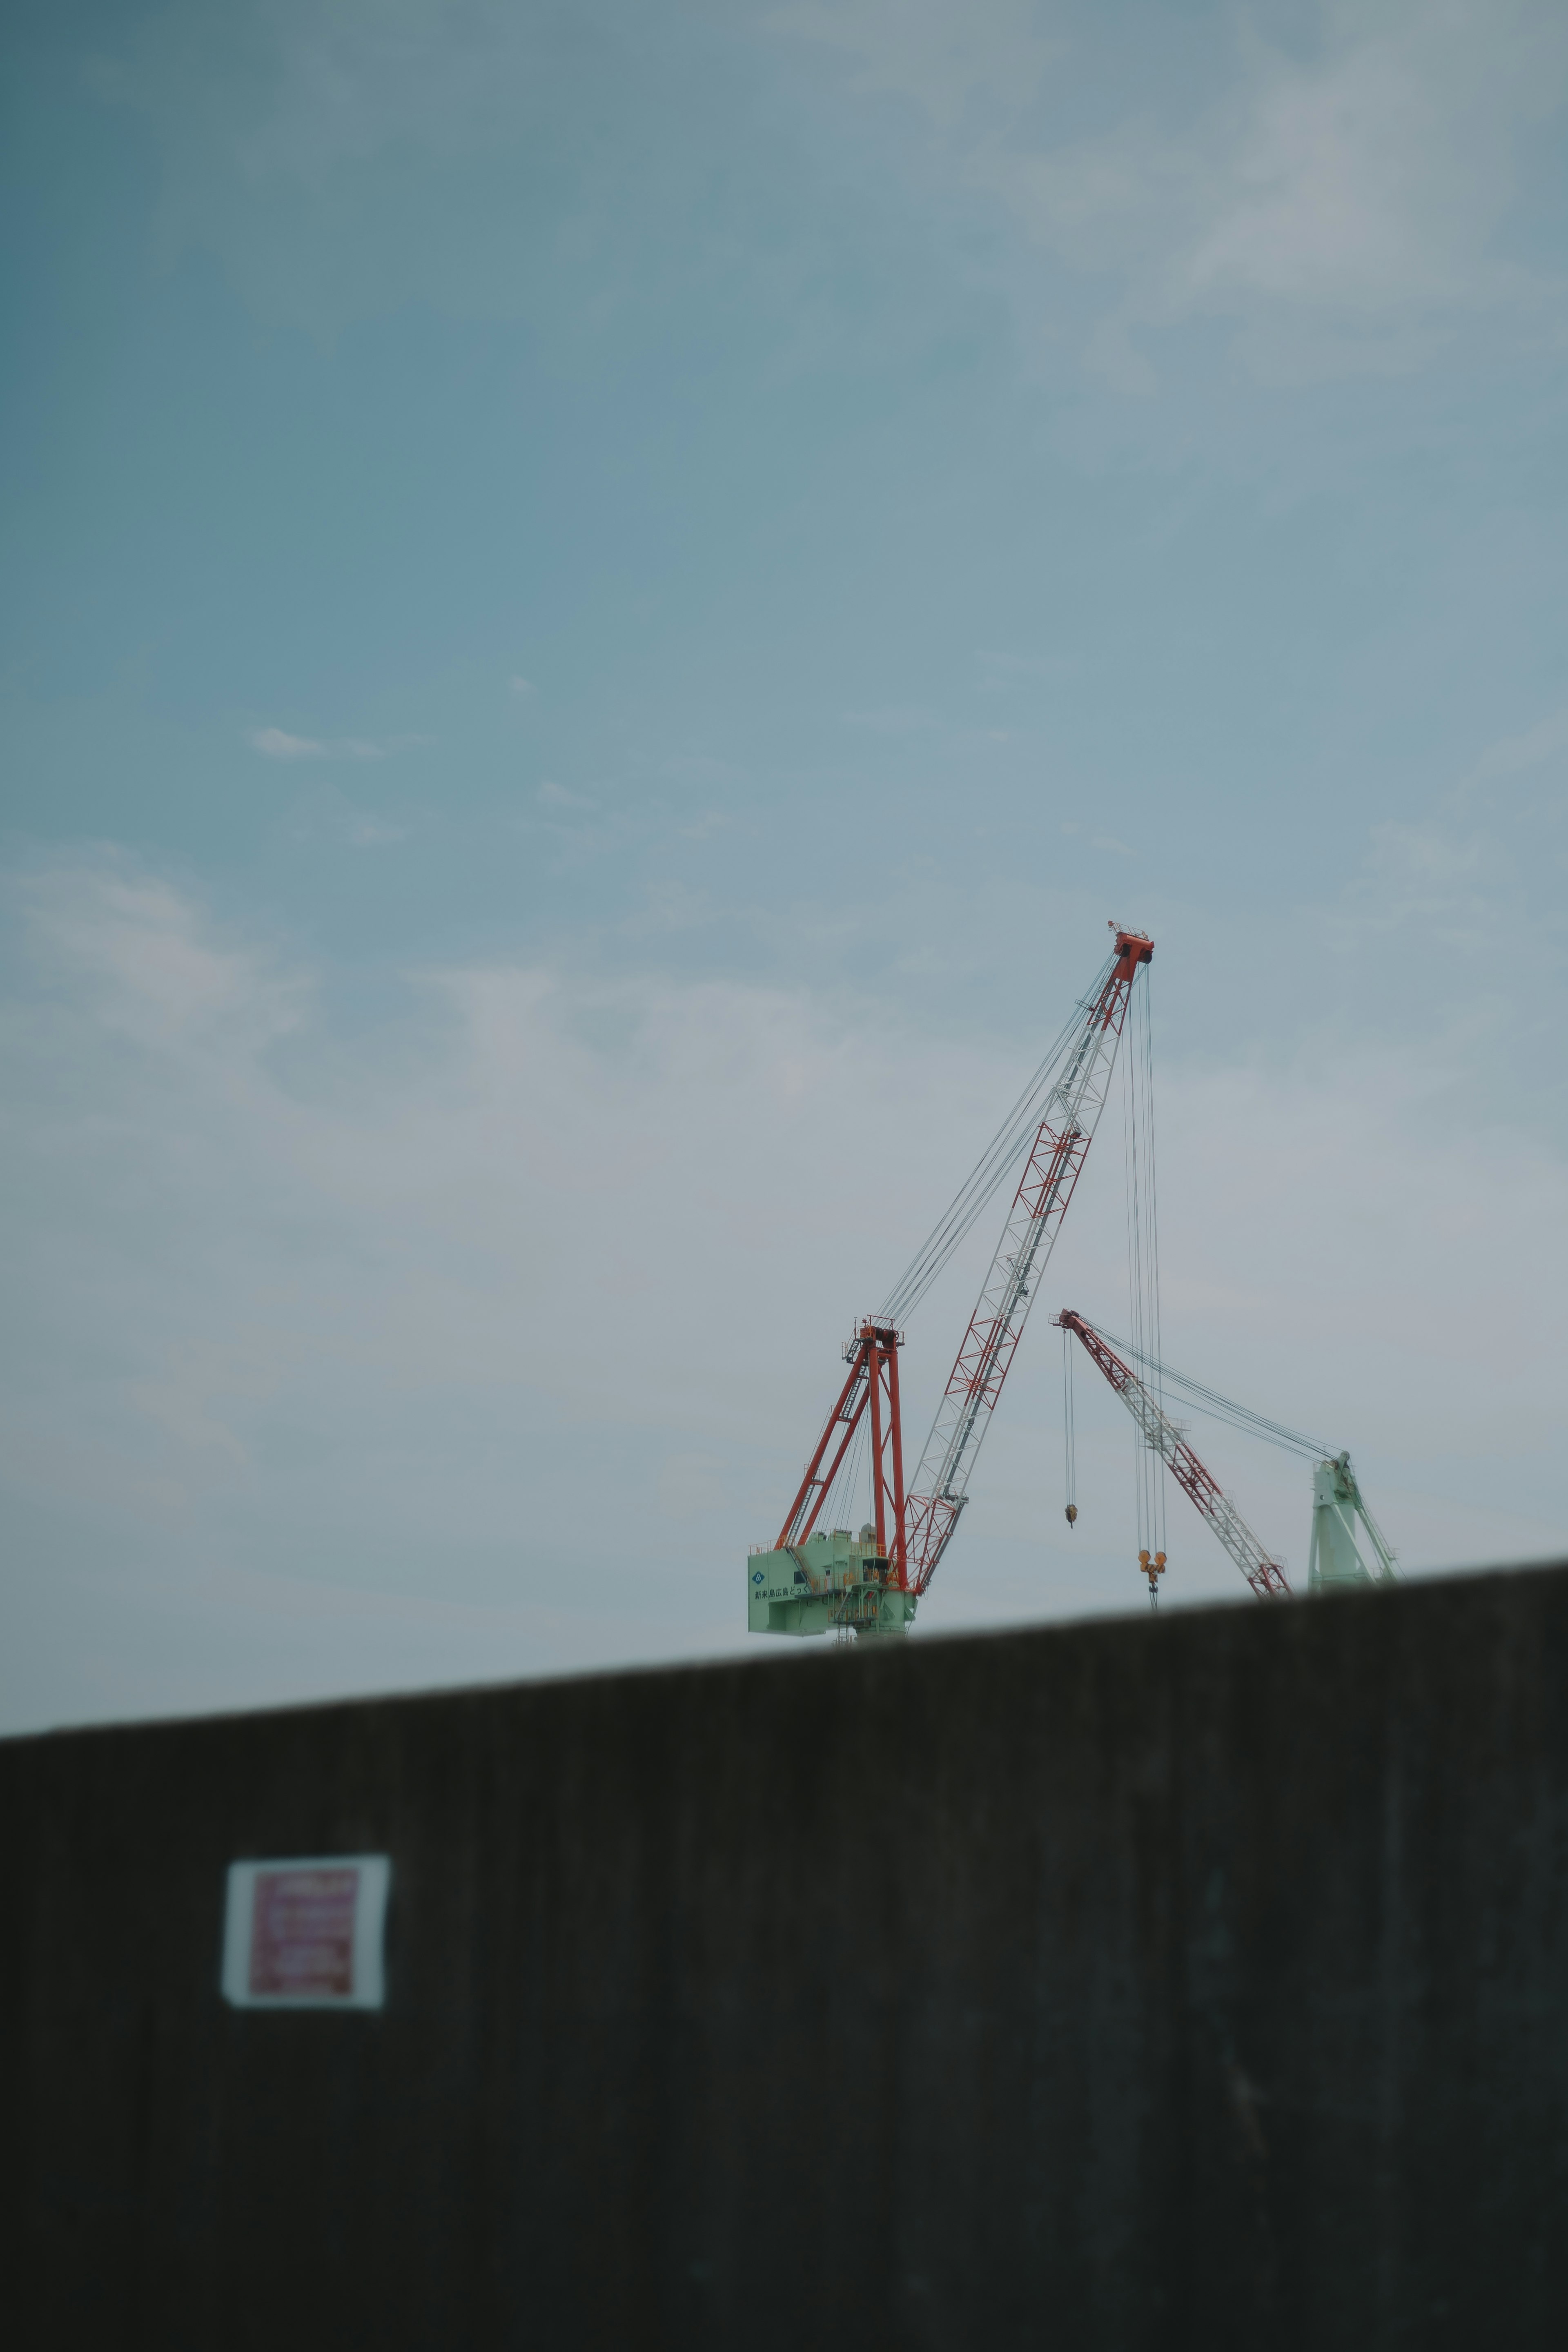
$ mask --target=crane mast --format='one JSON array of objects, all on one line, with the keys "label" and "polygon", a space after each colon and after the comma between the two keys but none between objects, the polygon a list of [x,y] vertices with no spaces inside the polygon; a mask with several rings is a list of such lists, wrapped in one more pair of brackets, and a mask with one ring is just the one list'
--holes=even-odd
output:
[{"label": "crane mast", "polygon": [[1113,956],[1083,1011],[1081,1026],[1037,1132],[1007,1221],[956,1359],[910,1489],[907,1548],[909,1587],[918,1598],[927,1591],[967,1500],[968,1481],[1026,1323],[1037,1281],[1048,1260],[1106,1099],[1136,971],[1152,960],[1152,942],[1144,935],[1117,930]]},{"label": "crane mast", "polygon": [[[1113,1390],[1121,1397],[1148,1446],[1163,1459],[1259,1598],[1287,1598],[1290,1590],[1282,1564],[1268,1554],[1144,1383],[1097,1330],[1073,1310],[1063,1310],[1055,1319],[1061,1328],[1076,1336]],[[1163,1555],[1157,1555],[1158,1566],[1140,1556],[1153,1595],[1155,1577],[1163,1566]]]}]

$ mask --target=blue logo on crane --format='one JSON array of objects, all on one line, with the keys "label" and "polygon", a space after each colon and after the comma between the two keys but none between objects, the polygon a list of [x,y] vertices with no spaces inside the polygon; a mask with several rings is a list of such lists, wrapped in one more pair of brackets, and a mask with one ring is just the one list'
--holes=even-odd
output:
[{"label": "blue logo on crane", "polygon": [[764,1581],[764,1571],[757,1570],[752,1573],[752,1580],[754,1587],[761,1587]]}]

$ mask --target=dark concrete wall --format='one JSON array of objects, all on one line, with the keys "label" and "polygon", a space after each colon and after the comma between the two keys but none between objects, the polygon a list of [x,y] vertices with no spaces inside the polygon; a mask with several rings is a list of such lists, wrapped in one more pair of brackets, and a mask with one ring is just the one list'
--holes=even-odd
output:
[{"label": "dark concrete wall", "polygon": [[[429,2347],[1103,2347],[1563,2346],[1568,2326],[1568,1570],[1552,1569],[1283,1607],[1250,1606],[793,1663],[758,1663],[21,1740],[0,1745],[6,1925],[0,1944],[5,2340],[30,2348]],[[229,2011],[217,1996],[223,1875],[230,1858],[367,1849],[394,1855],[387,2010],[368,2017]]]}]

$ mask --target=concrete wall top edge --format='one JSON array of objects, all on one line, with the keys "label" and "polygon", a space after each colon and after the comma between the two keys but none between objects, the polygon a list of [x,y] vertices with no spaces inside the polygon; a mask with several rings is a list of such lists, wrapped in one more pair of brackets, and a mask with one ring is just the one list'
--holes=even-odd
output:
[{"label": "concrete wall top edge", "polygon": [[[957,1652],[1010,1654],[1022,1644],[1053,1651],[1074,1644],[1172,1643],[1205,1639],[1218,1622],[1255,1629],[1239,1637],[1249,1642],[1289,1639],[1301,1621],[1300,1595],[1297,1606],[1257,1603],[1249,1596],[1173,1608],[1160,1615],[1094,1614],[1064,1621],[919,1634],[910,1642],[847,1650],[826,1643],[805,1657],[766,1654],[691,1660],[327,1697],[290,1704],[64,1725],[0,1736],[0,1762],[17,1752],[68,1743],[186,1739],[202,1730],[319,1725],[381,1712],[485,1709],[508,1701],[552,1704],[591,1692],[711,1685],[784,1668],[805,1673],[920,1670],[920,1664]],[[1568,1575],[1568,1560],[1487,1566],[1403,1581],[1397,1586],[1321,1596],[1323,1602],[1417,1611],[1451,1602],[1504,1582],[1544,1581]]]}]

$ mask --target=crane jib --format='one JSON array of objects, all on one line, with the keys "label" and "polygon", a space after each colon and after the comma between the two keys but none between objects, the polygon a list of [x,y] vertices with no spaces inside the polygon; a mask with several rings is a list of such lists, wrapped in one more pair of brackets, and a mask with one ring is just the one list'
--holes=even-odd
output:
[{"label": "crane jib", "polygon": [[1151,1451],[1158,1453],[1255,1591],[1262,1598],[1286,1597],[1290,1591],[1282,1564],[1268,1553],[1227,1496],[1136,1373],[1082,1318],[1072,1310],[1064,1310],[1056,1319],[1061,1328],[1076,1336],[1111,1387],[1122,1397]]},{"label": "crane jib", "polygon": [[911,1587],[918,1596],[927,1589],[952,1532],[990,1417],[1001,1391],[1032,1302],[1035,1277],[1049,1256],[1104,1105],[1136,970],[1152,958],[1152,945],[1140,935],[1119,932],[1113,966],[1089,1003],[1062,1076],[1052,1090],[989,1272],[959,1351],[911,1487],[909,1554]]}]

